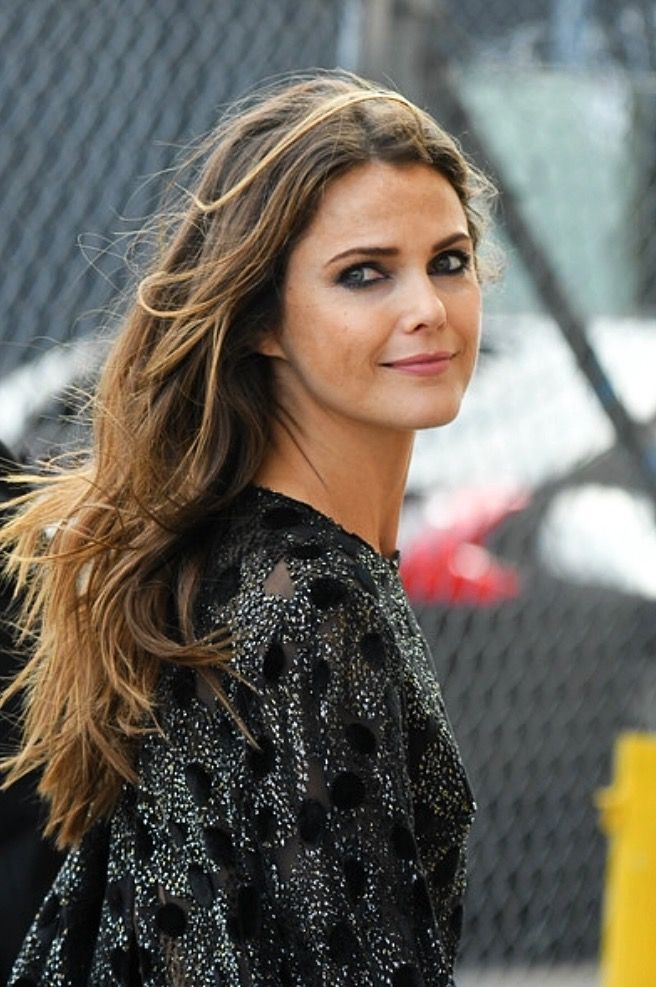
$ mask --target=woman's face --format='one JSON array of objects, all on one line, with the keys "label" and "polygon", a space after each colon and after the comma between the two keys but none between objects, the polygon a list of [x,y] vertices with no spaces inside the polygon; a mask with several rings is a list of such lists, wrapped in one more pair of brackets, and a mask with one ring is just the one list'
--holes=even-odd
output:
[{"label": "woman's face", "polygon": [[284,281],[280,325],[264,341],[260,350],[274,359],[276,396],[283,409],[298,423],[337,423],[406,431],[442,425],[455,418],[476,362],[480,328],[480,291],[464,209],[448,180],[427,165],[371,162],[350,171],[329,184],[315,217],[291,253]]}]

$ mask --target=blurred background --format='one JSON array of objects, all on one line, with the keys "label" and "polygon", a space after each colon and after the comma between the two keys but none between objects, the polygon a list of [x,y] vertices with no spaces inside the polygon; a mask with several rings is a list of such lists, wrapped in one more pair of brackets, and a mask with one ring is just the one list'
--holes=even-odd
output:
[{"label": "blurred background", "polygon": [[656,403],[656,2],[612,0],[191,0],[30,0],[29,4],[0,3],[0,254],[0,437],[22,460],[41,457],[82,441],[69,386],[89,386],[112,332],[111,304],[129,279],[125,261],[131,233],[155,207],[179,147],[213,126],[224,103],[281,70],[340,65],[393,85],[431,111],[495,179],[503,192],[494,233],[507,258],[504,279],[487,289],[483,350],[476,378],[456,423],[418,438],[401,533],[403,576],[434,653],[437,671],[480,809],[470,842],[471,871],[458,983],[596,985],[606,846],[593,796],[611,781],[613,744],[620,730],[656,730],[656,462],[654,427]]}]

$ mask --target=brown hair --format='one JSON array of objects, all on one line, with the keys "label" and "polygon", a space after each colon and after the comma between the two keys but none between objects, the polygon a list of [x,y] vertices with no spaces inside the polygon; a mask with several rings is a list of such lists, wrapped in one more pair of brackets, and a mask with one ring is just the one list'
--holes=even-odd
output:
[{"label": "brown hair", "polygon": [[[7,786],[34,768],[42,769],[39,791],[51,806],[46,833],[56,833],[61,847],[78,841],[96,819],[111,812],[124,778],[134,782],[134,739],[154,726],[153,693],[162,660],[232,673],[228,638],[196,639],[191,610],[201,570],[199,526],[221,511],[253,479],[264,457],[274,405],[269,360],[255,351],[259,335],[278,321],[279,290],[291,248],[313,217],[328,181],[367,161],[424,162],[447,177],[462,202],[475,248],[479,247],[491,186],[431,117],[398,94],[339,70],[285,79],[237,104],[186,164],[197,176],[164,216],[167,230],[160,250],[140,282],[103,370],[93,408],[93,450],[78,464],[30,477],[34,490],[15,500],[16,514],[0,533],[0,543],[10,550],[10,568],[21,594],[23,639],[31,643],[29,661],[4,696],[26,690],[23,749],[4,760]],[[252,744],[246,725],[230,710]]]}]

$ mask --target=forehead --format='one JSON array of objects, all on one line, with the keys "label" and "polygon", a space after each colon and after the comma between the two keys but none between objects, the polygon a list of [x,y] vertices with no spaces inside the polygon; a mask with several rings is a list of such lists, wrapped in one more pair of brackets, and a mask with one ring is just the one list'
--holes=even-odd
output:
[{"label": "forehead", "polygon": [[437,170],[424,163],[396,164],[384,162],[370,162],[354,168],[335,179],[327,186],[316,212],[301,241],[318,246],[324,241],[347,241],[366,234],[368,243],[393,238],[401,232],[414,230],[418,237],[424,230],[431,239],[460,230],[467,234],[467,221],[463,207],[451,183]]}]

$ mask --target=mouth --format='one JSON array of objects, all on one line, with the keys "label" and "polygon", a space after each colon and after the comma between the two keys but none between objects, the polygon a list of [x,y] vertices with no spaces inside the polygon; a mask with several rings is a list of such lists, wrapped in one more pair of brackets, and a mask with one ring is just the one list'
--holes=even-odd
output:
[{"label": "mouth", "polygon": [[441,373],[448,369],[455,353],[449,352],[430,353],[416,354],[412,356],[395,361],[383,363],[382,366],[390,369],[408,373],[412,373],[424,376]]}]

